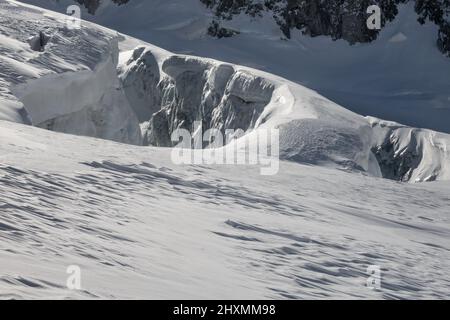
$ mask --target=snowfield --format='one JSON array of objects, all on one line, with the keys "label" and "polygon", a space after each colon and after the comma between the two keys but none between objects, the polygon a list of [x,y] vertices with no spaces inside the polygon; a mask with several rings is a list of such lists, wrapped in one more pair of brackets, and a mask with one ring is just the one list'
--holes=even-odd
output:
[{"label": "snowfield", "polygon": [[[9,13],[1,27],[7,41],[3,50],[8,58],[0,72],[0,80],[6,85],[0,96],[0,119],[25,123],[60,132],[89,136],[138,145],[172,146],[171,135],[176,129],[184,128],[192,131],[195,121],[202,121],[204,129],[242,129],[247,132],[277,128],[281,136],[279,145],[282,159],[312,164],[335,166],[364,171],[374,176],[414,182],[450,179],[450,136],[431,131],[411,128],[385,121],[378,125],[376,119],[363,117],[342,107],[311,90],[290,81],[262,71],[209,59],[172,53],[87,22],[78,30],[67,29],[65,16],[12,1],[1,1],[1,9]],[[30,20],[36,23],[32,29],[49,35],[50,39],[43,51],[35,52],[26,42],[30,36],[36,36],[31,29],[17,26],[28,25]]]},{"label": "snowfield", "polygon": [[[450,133],[449,119],[450,115],[450,66],[449,59],[439,52],[436,46],[436,36],[439,29],[432,23],[419,25],[412,1],[405,5],[400,5],[398,16],[382,30],[377,40],[373,43],[350,45],[344,40],[335,41],[323,36],[313,38],[303,35],[298,30],[292,32],[292,39],[287,41],[269,12],[260,18],[253,18],[243,14],[223,23],[223,27],[240,31],[240,35],[219,40],[206,35],[208,26],[213,18],[212,13],[198,0],[132,0],[125,4],[118,6],[110,0],[103,0],[95,15],[88,14],[83,8],[83,18],[153,44],[175,53],[202,56],[254,68],[278,75],[307,87],[359,114],[395,121],[410,126],[430,129]],[[65,13],[68,5],[73,4],[74,0],[20,0],[25,2]]]},{"label": "snowfield", "polygon": [[[201,299],[280,298],[284,299],[363,298],[387,299],[408,298],[449,298],[450,286],[448,271],[450,267],[449,228],[450,186],[448,182],[406,184],[333,169],[282,162],[279,175],[261,177],[258,168],[250,166],[174,166],[170,160],[170,148],[136,147],[106,141],[61,134],[2,121],[0,128],[0,190],[1,194],[0,255],[0,293],[2,298],[188,298]],[[82,292],[66,289],[66,268],[77,264],[82,270]],[[381,291],[366,288],[367,266],[376,265],[382,269]]]},{"label": "snowfield", "polygon": [[[150,298],[239,299],[374,298],[379,299],[450,298],[450,281],[447,272],[450,268],[450,135],[359,115],[296,83],[264,71],[212,59],[173,53],[86,21],[78,31],[67,28],[63,15],[10,0],[0,1],[0,298]],[[247,135],[224,148],[238,147],[238,153],[244,153],[245,141],[268,129],[280,129],[280,169],[276,175],[262,176],[258,165],[176,165],[173,161],[170,136],[177,128],[194,129],[193,124],[200,120],[205,129],[244,129]],[[76,265],[82,269],[82,290],[68,290],[66,268]],[[367,267],[379,266],[382,273],[381,290],[367,288]],[[42,50],[35,51],[39,31],[49,37]]]}]

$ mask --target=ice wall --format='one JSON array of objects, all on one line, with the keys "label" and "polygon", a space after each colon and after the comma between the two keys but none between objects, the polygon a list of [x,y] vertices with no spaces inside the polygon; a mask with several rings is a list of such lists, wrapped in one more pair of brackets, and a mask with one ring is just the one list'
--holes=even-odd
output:
[{"label": "ice wall", "polygon": [[15,87],[13,91],[15,95],[23,104],[28,113],[32,125],[55,131],[101,138],[130,144],[141,145],[142,141],[138,119],[129,105],[116,72],[118,53],[117,40],[111,44],[111,51],[105,59],[92,70],[87,70],[76,72],[68,72],[46,76],[40,78]]},{"label": "ice wall", "polygon": [[122,81],[125,93],[129,100],[131,106],[142,122],[146,122],[143,133],[148,144],[158,146],[171,146],[170,136],[173,131],[180,128],[193,130],[194,122],[200,121],[204,130],[215,128],[223,131],[227,129],[241,129],[246,131],[254,128],[257,120],[266,106],[270,103],[274,89],[274,84],[264,78],[243,70],[236,69],[231,65],[200,58],[172,55],[159,62],[148,48],[140,47],[135,49],[129,60],[122,66],[120,77]]},{"label": "ice wall", "polygon": [[[128,103],[117,76],[118,52],[118,33],[85,21],[79,28],[69,27],[66,15],[62,15],[36,7],[21,4],[14,1],[0,0],[1,23],[0,28],[0,119],[28,124],[66,133],[89,136],[133,144],[142,144],[142,139],[138,120]],[[45,46],[35,47],[36,39],[40,42],[45,37]]]},{"label": "ice wall", "polygon": [[439,180],[446,180],[450,179],[450,135],[429,130],[408,127],[392,122],[384,121],[370,117],[368,119],[373,128],[373,146],[372,150],[376,157],[381,169],[382,175],[385,178],[402,181],[423,182]]},{"label": "ice wall", "polygon": [[375,170],[370,146],[370,126],[364,118],[346,110],[312,91],[271,75],[254,70],[213,60],[195,57],[160,53],[150,47],[137,47],[119,68],[120,78],[131,107],[138,115],[141,122],[145,144],[168,147],[173,146],[170,135],[177,129],[186,129],[192,133],[197,130],[196,123],[201,123],[203,132],[211,128],[220,130],[223,134],[227,130],[241,130],[248,135],[238,143],[236,149],[244,149],[248,144],[257,143],[258,136],[250,133],[261,130],[276,128],[280,130],[279,150],[281,159],[318,164],[327,164],[343,166],[353,169],[368,171],[377,176],[380,171],[375,162]]},{"label": "ice wall", "polygon": [[201,121],[203,131],[213,128],[223,132],[228,129],[241,129],[247,133],[247,140],[236,143],[238,148],[245,148],[247,143],[251,143],[255,132],[269,128],[280,129],[279,150],[282,159],[318,165],[330,165],[365,172],[371,175],[402,181],[425,181],[448,179],[449,155],[446,149],[450,141],[450,136],[427,130],[410,128],[399,125],[395,128],[385,122],[381,124],[372,118],[365,118],[346,109],[310,90],[281,78],[255,70],[208,59],[161,52],[155,48],[142,46],[132,50],[119,66],[119,77],[123,85],[123,90],[132,108],[139,118],[145,145],[169,147],[174,145],[170,138],[175,129],[183,128],[193,132],[199,129],[193,125]]}]

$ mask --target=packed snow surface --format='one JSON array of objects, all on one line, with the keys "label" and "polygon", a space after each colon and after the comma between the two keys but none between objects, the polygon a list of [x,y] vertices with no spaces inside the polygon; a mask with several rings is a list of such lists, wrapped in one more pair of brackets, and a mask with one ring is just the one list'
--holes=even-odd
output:
[{"label": "packed snow surface", "polygon": [[[125,145],[96,139],[72,136],[2,121],[0,127],[0,240],[0,296],[4,298],[187,298],[201,299],[278,298],[284,299],[325,298],[449,298],[450,238],[450,184],[446,182],[406,184],[333,169],[283,162],[276,176],[261,176],[257,166],[173,165],[170,159],[171,149]],[[71,291],[66,288],[67,267],[72,265],[81,267],[82,291]],[[366,287],[367,269],[372,264],[382,269],[381,290],[372,290]]]},{"label": "packed snow surface", "polygon": [[[450,135],[359,115],[296,83],[263,71],[210,59],[172,53],[87,22],[80,30],[66,29],[64,16],[14,1],[0,0],[0,195],[0,298],[290,298],[448,298],[450,293],[449,269]],[[134,145],[151,144],[166,146],[166,134],[199,119],[211,127],[222,129],[242,127],[250,140],[261,130],[280,128],[280,170],[275,176],[261,176],[259,166],[241,165],[175,165],[170,148]],[[66,287],[67,267],[75,265],[81,268],[82,290],[72,291]],[[371,290],[366,286],[368,266],[379,266],[382,272],[381,290]],[[441,180],[430,183],[407,184],[381,178],[413,182]],[[39,32],[50,38],[43,46]],[[234,142],[242,148],[242,138]]]}]

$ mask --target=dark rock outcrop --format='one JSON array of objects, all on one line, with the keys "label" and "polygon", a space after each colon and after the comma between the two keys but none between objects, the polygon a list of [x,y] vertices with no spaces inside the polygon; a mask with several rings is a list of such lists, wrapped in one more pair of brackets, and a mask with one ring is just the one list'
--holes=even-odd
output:
[{"label": "dark rock outcrop", "polygon": [[[450,56],[450,0],[263,0],[199,0],[212,10],[214,17],[207,30],[208,35],[219,38],[231,37],[240,33],[239,30],[230,29],[223,26],[223,22],[231,20],[237,15],[245,14],[252,18],[260,17],[265,13],[269,13],[277,23],[286,38],[290,39],[292,30],[297,29],[310,36],[328,36],[335,40],[344,39],[351,44],[371,42],[377,38],[379,30],[369,30],[366,23],[370,15],[367,11],[368,6],[377,5],[381,8],[381,27],[395,19],[398,13],[398,6],[403,3],[414,2],[415,8],[418,15],[418,21],[423,24],[428,21],[437,24],[440,28],[437,37],[437,46],[445,54]],[[91,14],[95,14],[102,1],[111,1],[119,6],[134,0],[73,0],[87,8]]]},{"label": "dark rock outcrop", "polygon": [[[423,24],[428,20],[440,26],[437,42],[438,48],[445,54],[450,55],[450,0],[315,0],[266,0],[262,2],[253,0],[199,0],[213,11],[217,19],[216,24],[220,26],[220,20],[231,20],[236,15],[244,13],[252,17],[262,16],[265,11],[271,13],[274,19],[286,37],[290,38],[292,29],[299,29],[305,34],[312,36],[330,36],[333,40],[344,39],[351,44],[358,43],[371,42],[377,38],[379,30],[370,30],[366,24],[368,17],[367,8],[371,5],[378,5],[381,10],[381,28],[387,23],[394,20],[398,13],[399,4],[414,1],[419,22]],[[223,36],[218,33],[211,33],[215,36]]]}]

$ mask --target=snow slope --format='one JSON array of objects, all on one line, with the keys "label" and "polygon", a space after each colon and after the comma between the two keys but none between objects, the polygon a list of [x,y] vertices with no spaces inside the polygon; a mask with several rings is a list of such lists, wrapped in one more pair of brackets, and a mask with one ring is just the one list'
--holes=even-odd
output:
[{"label": "snow slope", "polygon": [[[263,71],[210,59],[172,53],[86,22],[79,31],[66,28],[65,16],[34,7],[21,5],[17,2],[3,0],[1,10],[8,13],[1,28],[7,45],[2,48],[10,63],[2,68],[0,76],[6,87],[1,97],[25,108],[20,111],[33,125],[61,132],[90,136],[139,145],[171,146],[170,137],[174,130],[181,128],[193,130],[194,121],[201,121],[205,129],[242,129],[248,133],[250,139],[262,130],[280,128],[280,155],[282,159],[318,165],[328,165],[363,171],[373,175],[397,180],[417,182],[450,179],[450,136],[406,127],[396,124],[374,125],[370,118],[365,118],[341,107],[317,93],[293,82]],[[34,51],[24,43],[28,36],[33,35],[32,29],[52,35],[42,53]],[[1,105],[6,114],[20,114],[8,102]],[[30,20],[36,22],[18,31],[16,27]],[[419,131],[420,138],[410,139],[409,131]],[[139,46],[135,49],[119,53],[119,40],[121,49]],[[20,122],[17,115],[6,119]]]},{"label": "snow slope", "polygon": [[[66,27],[65,16],[57,15],[45,10],[30,6],[26,7],[16,1],[0,0],[0,21],[1,44],[0,71],[0,118],[45,127],[70,133],[86,135],[135,144],[141,144],[139,124],[122,91],[116,73],[118,54],[118,34],[94,25],[78,30],[72,30]],[[43,52],[33,51],[28,42],[29,38],[35,36],[40,31],[51,37]]]},{"label": "snow slope", "polygon": [[[416,298],[450,298],[450,284],[447,272],[450,267],[449,228],[450,186],[448,182],[405,184],[358,174],[283,161],[278,175],[261,177],[257,166],[176,166],[170,160],[170,149],[149,147],[143,148],[95,139],[72,136],[7,122],[0,122],[0,294],[1,298],[186,298],[203,299],[276,298],[280,299],[369,298],[379,299]],[[66,268],[71,265],[80,265],[82,291],[71,291],[66,288]],[[382,270],[381,291],[366,288],[367,268],[377,264]]]},{"label": "snow slope", "polygon": [[417,182],[450,179],[450,136],[432,131],[412,128],[395,123],[366,118],[347,110],[313,91],[285,79],[251,68],[228,64],[215,60],[183,55],[176,55],[148,44],[120,54],[119,76],[131,107],[143,124],[144,141],[154,146],[173,146],[170,137],[174,130],[184,128],[193,132],[195,121],[201,121],[203,129],[243,129],[249,136],[238,142],[242,148],[259,132],[275,128],[280,130],[279,148],[281,159],[319,165],[336,165],[350,169],[362,170],[374,176],[381,176],[396,180]]},{"label": "snow slope", "polygon": [[[176,53],[185,53],[214,58],[219,60],[260,69],[283,77],[311,88],[328,98],[358,113],[398,122],[409,126],[426,128],[449,133],[450,103],[450,60],[442,55],[436,48],[437,27],[430,23],[422,26],[416,21],[417,17],[412,3],[401,6],[398,17],[384,28],[376,42],[351,46],[345,41],[333,41],[325,37],[312,38],[293,32],[292,40],[285,41],[279,27],[274,22],[272,17],[253,18],[243,15],[236,17],[231,21],[224,23],[225,27],[238,30],[242,33],[232,38],[218,40],[205,35],[213,16],[198,0],[133,0],[119,7],[106,0],[94,16],[84,12],[83,17]],[[64,12],[73,1],[21,0],[26,2]]]},{"label": "snow slope", "polygon": [[[1,59],[0,63],[0,298],[192,298],[196,299],[277,298],[281,299],[324,298],[449,298],[450,288],[447,272],[450,266],[449,230],[450,186],[449,181],[417,184],[406,184],[370,176],[384,173],[397,180],[449,180],[449,135],[360,116],[295,83],[262,71],[209,59],[171,53],[89,23],[78,32],[64,29],[63,16],[13,1],[0,0]],[[172,160],[172,149],[131,145],[140,141],[142,120],[155,115],[143,107],[158,96],[162,87],[167,104],[148,104],[163,113],[178,108],[190,107],[199,96],[214,109],[218,127],[225,116],[225,123],[231,124],[241,113],[221,112],[240,98],[256,109],[263,107],[257,119],[243,116],[250,129],[246,137],[251,138],[261,129],[280,127],[281,158],[279,173],[272,176],[260,176],[260,166],[232,165],[176,165]],[[27,42],[40,29],[53,35],[43,52],[32,51]],[[81,291],[67,289],[67,268],[74,265],[81,267]],[[382,269],[381,290],[367,289],[367,268],[374,265]],[[151,87],[157,73],[161,78],[160,87]],[[337,165],[338,169],[310,164]],[[69,135],[42,128],[78,134]],[[119,39],[121,47],[130,51],[119,52]],[[23,125],[27,120],[36,126]],[[102,139],[78,136],[91,135]]]}]

